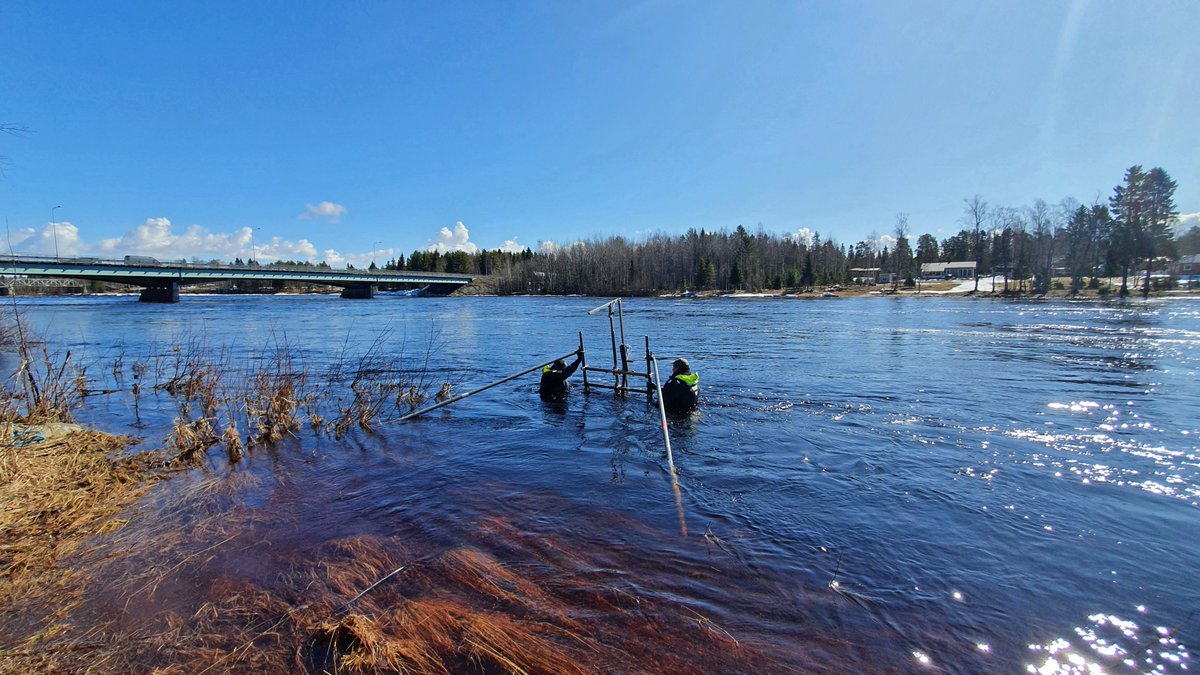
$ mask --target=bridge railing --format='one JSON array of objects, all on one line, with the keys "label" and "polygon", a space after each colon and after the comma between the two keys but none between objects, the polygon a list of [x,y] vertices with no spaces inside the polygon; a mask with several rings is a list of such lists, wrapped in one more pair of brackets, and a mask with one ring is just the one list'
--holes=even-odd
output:
[{"label": "bridge railing", "polygon": [[161,260],[148,256],[127,256],[122,259],[91,257],[61,257],[21,254],[0,254],[0,262],[23,264],[94,265],[125,267],[211,270],[216,269],[236,271],[285,271],[379,277],[425,275],[435,275],[441,278],[459,278],[470,281],[472,275],[465,274],[411,270],[357,269],[336,269],[329,266],[314,265],[258,264],[237,264],[220,261]]}]

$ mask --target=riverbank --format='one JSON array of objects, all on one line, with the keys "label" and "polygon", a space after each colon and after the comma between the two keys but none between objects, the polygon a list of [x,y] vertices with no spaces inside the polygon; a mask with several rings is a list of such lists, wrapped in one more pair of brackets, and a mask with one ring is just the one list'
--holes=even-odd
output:
[{"label": "riverbank", "polygon": [[[823,299],[861,297],[959,297],[1022,299],[1119,299],[1119,279],[1111,280],[1099,288],[1085,288],[1073,294],[1063,279],[1057,280],[1051,290],[1043,294],[1021,289],[1015,281],[1009,281],[1009,291],[1004,290],[1004,277],[980,277],[977,287],[974,280],[921,282],[918,286],[896,288],[886,285],[862,286],[847,286],[837,285],[803,290],[785,289],[753,292],[705,291],[691,291],[662,294],[658,297],[711,299],[724,298],[770,298]],[[1152,290],[1150,297],[1200,296],[1200,287],[1191,289]],[[1131,286],[1128,298],[1141,298],[1140,287]]]},{"label": "riverbank", "polygon": [[[1120,278],[1108,278],[1097,288],[1085,288],[1073,294],[1069,289],[1070,279],[1056,278],[1051,289],[1043,294],[1022,290],[1018,282],[1009,280],[1009,291],[1004,291],[1005,281],[1002,276],[980,278],[977,285],[974,279],[951,281],[924,281],[912,287],[894,287],[884,284],[869,285],[837,285],[800,289],[794,288],[751,291],[708,290],[619,292],[608,294],[626,297],[714,298],[774,298],[823,299],[847,297],[896,296],[931,297],[941,296],[972,297],[1097,299],[1119,297]],[[215,289],[206,287],[183,287],[180,292],[183,297],[301,295],[333,296],[341,294],[342,288],[313,285],[307,288],[244,290]],[[543,295],[539,293],[510,294],[500,295],[496,277],[480,277],[449,294],[458,297],[509,297],[523,295]],[[139,291],[125,289],[82,293],[62,292],[61,288],[27,289],[20,297],[51,297],[56,296],[79,297],[122,297],[138,295]],[[1169,297],[1183,295],[1200,295],[1200,286],[1195,288],[1157,289],[1150,292],[1150,297]],[[418,290],[378,291],[379,295],[423,295]],[[1130,297],[1141,297],[1140,280],[1130,279]]]}]

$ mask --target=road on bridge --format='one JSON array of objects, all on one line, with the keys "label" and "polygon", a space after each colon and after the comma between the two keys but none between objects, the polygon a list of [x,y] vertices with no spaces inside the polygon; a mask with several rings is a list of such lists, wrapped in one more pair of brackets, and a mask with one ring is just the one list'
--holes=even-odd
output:
[{"label": "road on bridge", "polygon": [[286,281],[323,284],[343,288],[342,298],[372,299],[379,284],[399,284],[423,286],[437,294],[447,294],[471,282],[474,277],[463,274],[383,270],[337,270],[319,266],[245,265],[175,261],[161,261],[145,256],[127,256],[122,261],[85,257],[65,258],[8,255],[0,257],[0,275],[42,278],[64,278],[121,283],[143,287],[139,300],[146,302],[179,302],[179,286],[222,281]]}]

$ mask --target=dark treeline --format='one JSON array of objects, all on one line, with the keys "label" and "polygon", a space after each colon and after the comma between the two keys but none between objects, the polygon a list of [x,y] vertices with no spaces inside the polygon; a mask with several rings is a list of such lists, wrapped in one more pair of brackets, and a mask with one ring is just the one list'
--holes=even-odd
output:
[{"label": "dark treeline", "polygon": [[690,230],[681,236],[658,234],[636,243],[621,237],[598,238],[540,250],[460,252],[416,251],[406,260],[402,257],[387,261],[385,268],[469,273],[489,276],[499,293],[634,295],[687,290],[751,291],[861,283],[883,276],[897,284],[914,284],[924,262],[976,262],[976,276],[1005,275],[1005,291],[1046,293],[1056,277],[1069,279],[1070,291],[1100,287],[1099,277],[1122,277],[1120,292],[1127,295],[1132,279],[1140,280],[1143,294],[1150,291],[1153,272],[1162,269],[1173,257],[1200,252],[1200,227],[1173,239],[1171,225],[1178,215],[1172,198],[1177,185],[1164,170],[1131,166],[1107,203],[1084,205],[1069,197],[1054,205],[1038,200],[1024,207],[991,206],[979,195],[965,199],[960,232],[941,241],[931,234],[922,234],[911,244],[906,215],[899,213],[887,239],[875,237],[847,246],[817,234],[805,239],[738,227],[731,231]]}]

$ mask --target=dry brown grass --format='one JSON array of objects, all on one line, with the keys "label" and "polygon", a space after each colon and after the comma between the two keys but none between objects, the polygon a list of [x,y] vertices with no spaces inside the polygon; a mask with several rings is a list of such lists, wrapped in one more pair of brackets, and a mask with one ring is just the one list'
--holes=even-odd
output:
[{"label": "dry brown grass", "polygon": [[166,447],[171,448],[176,456],[184,462],[194,463],[202,459],[209,448],[219,442],[221,438],[216,433],[212,418],[204,417],[190,421],[182,418],[175,418],[171,434],[167,438]]},{"label": "dry brown grass", "polygon": [[72,364],[72,353],[68,351],[62,354],[50,350],[44,343],[39,344],[27,337],[18,343],[16,354],[20,362],[14,375],[15,391],[11,393],[11,399],[16,405],[11,406],[5,411],[11,419],[33,424],[52,421],[72,421],[71,412],[78,403],[86,386],[86,373]]},{"label": "dry brown grass", "polygon": [[244,400],[246,414],[249,420],[252,444],[275,443],[292,434],[300,427],[298,412],[302,404],[307,380],[307,372],[296,367],[290,350],[284,346],[276,349],[270,358],[251,375],[250,390]]},{"label": "dry brown grass", "polygon": [[111,436],[95,431],[83,431],[19,448],[8,448],[0,483],[0,602],[6,625],[41,626],[41,632],[33,637],[52,636],[81,596],[83,574],[62,564],[86,538],[122,527],[121,510],[142,495],[164,465],[158,453],[140,453],[115,459],[111,456],[126,447],[132,439]]}]

